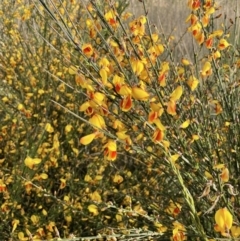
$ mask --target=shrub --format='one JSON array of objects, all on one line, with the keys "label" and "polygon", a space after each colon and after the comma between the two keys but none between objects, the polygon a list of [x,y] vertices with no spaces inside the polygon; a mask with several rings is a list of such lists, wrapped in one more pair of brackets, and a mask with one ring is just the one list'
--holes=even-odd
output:
[{"label": "shrub", "polygon": [[215,29],[215,20],[220,17],[220,8],[214,1],[189,0],[188,32],[196,43],[191,60],[183,57],[179,63],[173,54],[174,37],[160,33],[149,21],[145,0],[141,0],[145,15],[136,17],[128,13],[126,1],[51,1],[28,1],[5,2],[1,7],[2,34],[1,75],[2,80],[1,93],[1,160],[0,193],[2,197],[0,234],[4,239],[21,240],[39,240],[56,238],[110,240],[217,240],[221,237],[236,238],[240,235],[239,218],[239,172],[238,154],[240,146],[239,133],[239,54],[236,29],[237,15],[230,25],[225,24],[219,29]]}]

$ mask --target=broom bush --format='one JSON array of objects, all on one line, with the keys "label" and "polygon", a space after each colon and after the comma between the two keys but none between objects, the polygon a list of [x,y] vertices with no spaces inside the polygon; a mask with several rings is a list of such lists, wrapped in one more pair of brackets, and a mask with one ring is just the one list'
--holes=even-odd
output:
[{"label": "broom bush", "polygon": [[[158,30],[155,24],[149,21],[148,1],[140,0],[144,14],[136,17],[128,11],[128,1],[92,0],[88,1],[74,0],[21,0],[11,1],[3,0],[0,11],[1,40],[0,67],[1,84],[0,89],[1,120],[0,149],[0,236],[2,240],[169,240],[177,241],[190,240],[240,240],[240,201],[238,192],[240,183],[240,126],[239,122],[240,114],[240,59],[238,33],[239,16],[235,10],[236,15],[227,21],[227,16],[222,15],[220,3],[213,0],[187,0],[185,6],[190,15],[183,24],[189,37],[189,58],[176,56],[176,47],[180,45],[182,40],[176,41],[173,36]],[[223,22],[220,26],[215,21]]]}]

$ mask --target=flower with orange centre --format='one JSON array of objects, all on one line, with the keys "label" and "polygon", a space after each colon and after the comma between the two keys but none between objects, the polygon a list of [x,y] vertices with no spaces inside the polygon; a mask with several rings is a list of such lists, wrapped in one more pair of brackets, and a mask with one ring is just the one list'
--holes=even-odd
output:
[{"label": "flower with orange centre", "polygon": [[176,111],[176,102],[174,100],[170,100],[167,104],[167,113],[173,116],[177,114]]},{"label": "flower with orange centre", "polygon": [[115,30],[118,26],[117,17],[117,13],[115,11],[111,10],[107,12],[107,14],[106,12],[104,16],[107,21],[111,27],[112,26]]},{"label": "flower with orange centre", "polygon": [[135,59],[133,58],[130,60],[133,72],[138,76],[139,76],[144,69],[144,65],[147,63],[146,60],[147,59],[143,59],[139,60],[141,59]]},{"label": "flower with orange centre", "polygon": [[133,103],[132,105],[132,100],[131,95],[128,95],[126,96],[121,100],[120,105],[121,110],[125,112],[129,111],[132,107]]},{"label": "flower with orange centre", "polygon": [[227,40],[224,39],[220,39],[219,41],[218,48],[219,50],[223,50],[229,46],[230,45],[227,41]]},{"label": "flower with orange centre", "polygon": [[82,51],[85,55],[86,57],[90,58],[93,54],[94,53],[93,48],[91,44],[83,44],[82,47]]},{"label": "flower with orange centre", "polygon": [[130,30],[134,36],[136,36],[140,37],[144,36],[145,32],[145,25],[144,25],[146,22],[146,17],[144,16],[140,16],[139,18],[129,23]]},{"label": "flower with orange centre", "polygon": [[213,52],[211,57],[216,60],[217,59],[221,57],[221,53],[217,50]]},{"label": "flower with orange centre", "polygon": [[216,224],[214,228],[216,232],[222,232],[220,233],[224,236],[229,236],[229,230],[230,230],[232,226],[233,220],[232,214],[230,213],[226,207],[224,208],[220,208],[215,214],[215,220]]},{"label": "flower with orange centre", "polygon": [[202,44],[203,43],[205,38],[204,34],[202,30],[202,26],[198,21],[197,23],[189,27],[188,30],[190,32],[192,32],[192,34],[195,39],[198,43],[198,44]]},{"label": "flower with orange centre", "polygon": [[118,75],[114,75],[112,82],[115,88],[115,90],[118,94],[119,93],[122,85],[126,85],[123,77]]},{"label": "flower with orange centre", "polygon": [[194,76],[192,75],[191,75],[188,80],[187,83],[191,90],[192,91],[194,91],[197,87],[199,83],[198,79]]},{"label": "flower with orange centre", "polygon": [[210,103],[210,105],[209,105],[211,109],[212,114],[214,115],[218,115],[222,113],[223,109],[221,105],[218,100],[211,100]]},{"label": "flower with orange centre", "polygon": [[205,37],[204,33],[202,31],[198,33],[195,37],[195,38],[199,45],[202,45],[200,44],[204,43]]},{"label": "flower with orange centre", "polygon": [[207,27],[209,23],[210,19],[210,16],[207,14],[206,14],[202,17],[202,21],[201,19],[203,26],[203,27]]},{"label": "flower with orange centre", "polygon": [[209,36],[211,37],[208,37],[205,41],[205,45],[208,49],[212,48],[213,44],[213,37]]},{"label": "flower with orange centre", "polygon": [[111,140],[109,140],[104,146],[104,155],[107,159],[107,160],[111,161],[115,161],[117,156],[117,146],[115,141]]},{"label": "flower with orange centre", "polygon": [[204,6],[204,8],[207,9],[213,6],[213,4],[212,0],[205,0],[204,3],[205,1]]},{"label": "flower with orange centre", "polygon": [[0,193],[5,192],[6,192],[7,188],[6,189],[6,184],[4,183],[2,179],[0,179]]},{"label": "flower with orange centre", "polygon": [[195,11],[196,10],[198,10],[199,9],[201,5],[201,1],[199,0],[188,0],[188,7]]},{"label": "flower with orange centre", "polygon": [[210,76],[212,73],[211,63],[208,61],[204,63],[201,74],[204,78],[205,77]]},{"label": "flower with orange centre", "polygon": [[152,46],[148,49],[148,51],[149,57],[153,63],[155,63],[158,56],[160,56],[164,51],[164,46],[161,44],[156,44]]},{"label": "flower with orange centre", "polygon": [[164,136],[164,130],[162,130],[158,128],[156,128],[153,134],[152,139],[154,143],[161,142],[163,140]]},{"label": "flower with orange centre", "polygon": [[176,221],[173,223],[174,227],[172,233],[173,234],[171,238],[172,241],[182,241],[187,240],[187,238],[185,234],[186,229],[185,228],[182,224]]},{"label": "flower with orange centre", "polygon": [[161,87],[165,87],[166,85],[166,78],[167,74],[168,73],[164,72],[161,71],[158,77],[158,81]]},{"label": "flower with orange centre", "polygon": [[161,87],[165,87],[166,85],[166,78],[170,68],[169,65],[169,63],[167,62],[163,62],[161,66],[161,69],[159,73],[158,79],[158,83],[159,83]]},{"label": "flower with orange centre", "polygon": [[150,103],[151,111],[148,116],[148,121],[149,123],[153,123],[156,119],[162,115],[164,111],[164,109],[160,103],[156,103],[152,102]]},{"label": "flower with orange centre", "polygon": [[59,189],[64,189],[66,186],[66,179],[62,178],[60,178],[60,185]]},{"label": "flower with orange centre", "polygon": [[187,17],[186,22],[190,21],[191,26],[195,25],[197,23],[198,19],[198,18],[195,14],[191,14]]},{"label": "flower with orange centre", "polygon": [[150,124],[151,123],[156,119],[158,118],[158,113],[155,111],[151,111],[148,116],[148,120]]},{"label": "flower with orange centre", "polygon": [[171,200],[167,209],[166,208],[166,212],[173,216],[175,219],[181,211],[181,207],[182,208],[180,204],[172,201],[173,200]]}]

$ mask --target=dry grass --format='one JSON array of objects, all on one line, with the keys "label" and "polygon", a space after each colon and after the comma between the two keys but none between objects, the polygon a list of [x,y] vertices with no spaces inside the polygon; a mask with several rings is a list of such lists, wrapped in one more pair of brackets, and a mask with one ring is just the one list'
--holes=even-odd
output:
[{"label": "dry grass", "polygon": [[[175,36],[176,44],[176,48],[174,53],[178,60],[182,58],[182,57],[186,57],[190,58],[193,50],[193,46],[196,47],[193,42],[190,34],[187,32],[188,24],[184,25],[184,23],[190,12],[186,10],[186,6],[187,0],[147,0],[148,16],[151,24],[158,29],[160,33],[164,33],[166,36],[171,35]],[[221,0],[216,2],[219,7],[219,13],[221,16],[215,24],[218,26],[225,24],[231,26],[230,19],[234,21],[235,16],[239,18],[240,16],[240,1]],[[143,13],[142,3],[136,0],[134,1],[130,1],[130,12],[137,16]],[[237,33],[238,33],[236,37],[239,39],[240,25],[238,25]]]}]

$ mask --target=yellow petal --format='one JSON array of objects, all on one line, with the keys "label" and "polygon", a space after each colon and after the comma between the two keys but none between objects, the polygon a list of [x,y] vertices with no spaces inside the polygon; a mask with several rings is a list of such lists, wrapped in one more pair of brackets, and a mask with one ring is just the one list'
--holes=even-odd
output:
[{"label": "yellow petal", "polygon": [[41,179],[45,179],[44,180],[48,178],[48,175],[45,173],[41,173],[40,175]]},{"label": "yellow petal", "polygon": [[167,105],[167,113],[173,116],[177,114],[176,111],[176,102],[173,100],[171,98]]},{"label": "yellow petal", "polygon": [[107,141],[109,142],[103,147],[107,147],[110,151],[116,151],[117,147],[116,142],[111,140]]},{"label": "yellow petal", "polygon": [[207,15],[210,15],[214,13],[215,12],[215,8],[214,7],[210,7],[206,12]]},{"label": "yellow petal", "polygon": [[225,49],[226,48],[230,45],[227,41],[228,40],[222,39],[221,38],[218,45],[218,49],[221,50]]},{"label": "yellow petal", "polygon": [[98,209],[98,207],[96,205],[92,204],[88,206],[88,208],[89,212],[93,214],[95,216],[97,216],[99,214]]},{"label": "yellow petal", "polygon": [[86,176],[85,174],[84,181],[87,182],[92,182],[92,180],[91,176],[87,174]]},{"label": "yellow petal", "polygon": [[184,129],[188,127],[190,123],[190,120],[189,119],[187,120],[180,125],[181,126],[179,127]]},{"label": "yellow petal", "polygon": [[117,137],[122,140],[125,140],[128,136],[126,133],[126,131],[120,131],[116,133]]},{"label": "yellow petal", "polygon": [[141,15],[139,18],[139,21],[142,23],[140,24],[145,24],[146,22],[147,21],[145,16]]},{"label": "yellow petal", "polygon": [[113,182],[116,183],[120,184],[121,183],[123,182],[123,177],[121,175],[117,174],[113,177]]},{"label": "yellow petal", "polygon": [[87,102],[84,103],[80,106],[79,111],[81,111],[82,112],[87,110],[88,108],[89,106],[90,108],[90,104],[88,100]]},{"label": "yellow petal", "polygon": [[103,99],[104,101],[105,95],[103,93],[97,92],[95,93],[94,94],[93,100],[99,105],[102,105]]},{"label": "yellow petal", "polygon": [[50,123],[47,123],[45,127],[45,130],[49,133],[50,133],[54,132],[54,129]]},{"label": "yellow petal", "polygon": [[221,169],[225,167],[225,164],[217,164],[213,166],[213,169]]},{"label": "yellow petal", "polygon": [[100,129],[104,129],[106,126],[104,119],[101,115],[97,114],[95,114],[89,119],[89,123],[93,125],[93,126],[98,128]]},{"label": "yellow petal", "polygon": [[71,132],[71,131],[73,127],[73,126],[69,124],[65,126],[65,132],[66,134],[70,132]]},{"label": "yellow petal", "polygon": [[211,64],[208,60],[206,63],[205,61],[202,71],[205,72],[206,72],[211,69]]},{"label": "yellow petal", "polygon": [[190,77],[187,82],[188,86],[190,87],[191,91],[194,91],[197,87],[199,83],[198,79],[193,76],[190,76]]},{"label": "yellow petal", "polygon": [[81,144],[86,145],[90,144],[96,136],[96,133],[92,133],[92,134],[87,135],[81,138],[80,141]]},{"label": "yellow petal", "polygon": [[192,137],[193,140],[196,141],[194,140],[199,140],[200,138],[198,135],[194,134],[193,133]]},{"label": "yellow petal", "polygon": [[236,226],[232,226],[231,231],[231,233],[234,238],[238,238],[240,235],[240,227]]},{"label": "yellow petal", "polygon": [[163,125],[159,119],[156,119],[153,121],[154,125],[155,123],[157,127],[162,131],[164,131],[166,129],[164,125]]},{"label": "yellow petal", "polygon": [[225,230],[227,227],[227,229],[231,229],[233,220],[233,218],[231,214],[226,207],[224,208],[222,208],[218,210],[215,214],[215,220],[217,224],[221,229]]},{"label": "yellow petal", "polygon": [[181,61],[182,63],[182,64],[186,66],[190,65],[190,61],[184,58],[183,57]]},{"label": "yellow petal", "polygon": [[131,95],[132,91],[131,88],[124,84],[125,85],[122,85],[118,93],[121,95],[127,96],[125,95]]},{"label": "yellow petal", "polygon": [[39,164],[40,162],[41,164],[41,159],[37,158],[32,158],[28,156],[27,156],[25,160],[24,159],[24,163],[28,168],[33,169],[35,165]]},{"label": "yellow petal", "polygon": [[154,43],[156,43],[159,37],[158,34],[152,34],[151,37]]},{"label": "yellow petal", "polygon": [[207,171],[205,171],[204,174],[207,179],[213,179],[213,176]]},{"label": "yellow petal", "polygon": [[13,225],[12,232],[13,233],[15,231],[20,222],[19,220],[15,219],[12,221],[12,227]]},{"label": "yellow petal", "polygon": [[123,217],[124,216],[120,213],[117,213],[115,216],[117,222],[121,222]]},{"label": "yellow petal", "polygon": [[176,162],[180,156],[179,154],[173,154],[175,155],[171,155],[170,159],[172,162]]},{"label": "yellow petal", "polygon": [[101,202],[102,198],[101,200],[101,195],[96,191],[94,191],[94,192],[90,194],[90,197],[92,201]]},{"label": "yellow petal", "polygon": [[30,218],[34,225],[36,225],[38,223],[39,219],[39,217],[35,215],[32,215]]},{"label": "yellow petal", "polygon": [[18,235],[19,240],[22,241],[30,239],[28,237],[24,237],[24,233],[23,232],[19,232]]},{"label": "yellow petal", "polygon": [[133,71],[137,76],[140,75],[144,68],[144,65],[142,61],[140,60],[132,60],[131,63]]},{"label": "yellow petal", "polygon": [[107,83],[107,79],[108,77],[107,72],[105,68],[102,68],[99,73],[102,79],[103,84],[106,84]]},{"label": "yellow petal", "polygon": [[[220,37],[223,35],[223,32],[224,34],[223,30],[215,30],[212,35],[213,37],[217,37],[215,36]],[[211,36],[211,35],[210,34],[210,36]]]},{"label": "yellow petal", "polygon": [[68,70],[69,74],[72,75],[78,74],[77,73],[78,69],[74,66],[70,66]]},{"label": "yellow petal", "polygon": [[134,99],[138,100],[147,101],[149,98],[149,93],[142,89],[137,87],[133,87],[132,90],[132,95]]},{"label": "yellow petal", "polygon": [[225,169],[224,167],[220,176],[222,181],[223,182],[228,182],[229,180],[229,169],[225,167]]},{"label": "yellow petal", "polygon": [[170,98],[170,100],[175,101],[179,100],[181,98],[183,91],[182,87],[180,86],[179,86],[171,93]]}]

